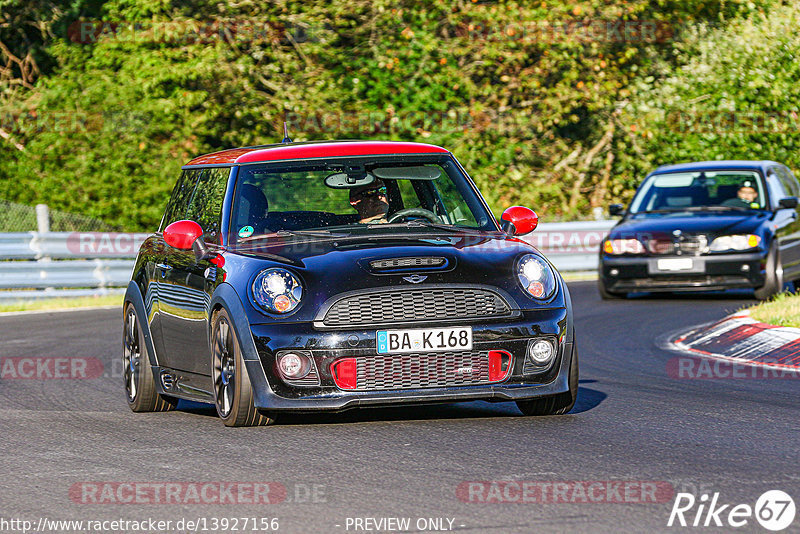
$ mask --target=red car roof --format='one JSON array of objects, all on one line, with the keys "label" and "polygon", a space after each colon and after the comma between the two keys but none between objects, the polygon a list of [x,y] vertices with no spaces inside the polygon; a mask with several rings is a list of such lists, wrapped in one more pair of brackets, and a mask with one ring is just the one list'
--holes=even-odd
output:
[{"label": "red car roof", "polygon": [[186,166],[237,164],[299,159],[320,158],[345,156],[410,154],[433,153],[449,153],[445,149],[438,146],[428,144],[408,142],[380,141],[329,141],[270,145],[257,147],[248,147],[231,149],[197,157],[190,161]]}]

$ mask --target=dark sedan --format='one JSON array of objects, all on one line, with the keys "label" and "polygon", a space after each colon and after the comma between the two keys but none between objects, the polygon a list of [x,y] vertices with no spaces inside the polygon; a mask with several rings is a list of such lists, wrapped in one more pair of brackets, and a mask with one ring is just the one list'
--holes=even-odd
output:
[{"label": "dark sedan", "polygon": [[517,206],[508,208],[499,223],[460,164],[449,151],[432,145],[392,142],[329,142],[287,143],[235,149],[196,158],[183,168],[158,231],[142,244],[125,299],[124,338],[125,387],[130,408],[138,412],[171,410],[180,398],[211,403],[228,426],[269,424],[281,412],[336,410],[367,406],[483,400],[514,401],[525,415],[563,414],[571,409],[577,396],[578,364],[569,292],[561,276],[535,248],[515,237],[534,230],[538,220],[533,210]]},{"label": "dark sedan", "polygon": [[658,167],[644,179],[627,210],[621,205],[612,205],[609,210],[612,215],[623,215],[600,246],[599,290],[603,298],[622,298],[631,292],[720,290],[734,288],[754,288],[756,298],[765,299],[788,288],[800,277],[800,224],[797,212],[800,189],[796,178],[786,166],[772,161],[708,161]]}]

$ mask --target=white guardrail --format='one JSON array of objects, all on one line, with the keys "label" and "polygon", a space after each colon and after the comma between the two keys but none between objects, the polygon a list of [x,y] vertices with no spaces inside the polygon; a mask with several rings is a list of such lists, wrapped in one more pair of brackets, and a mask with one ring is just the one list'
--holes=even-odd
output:
[{"label": "white guardrail", "polygon": [[[17,261],[0,261],[0,290],[18,290],[14,291],[0,291],[0,300],[6,300],[37,296],[93,294],[109,292],[109,288],[123,288],[128,284],[138,248],[149,234],[141,233],[81,232],[26,232],[0,234],[0,260],[21,260]],[[532,233],[521,238],[535,246],[547,256],[561,272],[597,270],[598,246],[615,221],[583,221],[562,223],[543,223]],[[23,289],[45,289],[49,291],[17,291]]]}]

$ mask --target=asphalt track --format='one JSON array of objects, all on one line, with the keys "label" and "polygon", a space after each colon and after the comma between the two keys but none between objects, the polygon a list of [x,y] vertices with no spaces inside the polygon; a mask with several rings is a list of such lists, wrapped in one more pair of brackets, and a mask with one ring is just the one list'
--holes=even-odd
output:
[{"label": "asphalt track", "polygon": [[[357,532],[355,518],[411,518],[409,531],[416,531],[418,518],[446,518],[443,524],[461,532],[675,532],[667,526],[673,498],[659,502],[581,502],[479,503],[456,491],[468,481],[562,482],[567,481],[653,481],[664,487],[696,494],[720,492],[719,502],[753,504],[765,490],[782,489],[800,505],[800,379],[683,379],[669,376],[667,362],[678,355],[663,349],[663,335],[722,317],[748,303],[747,295],[636,298],[615,302],[601,302],[591,282],[571,283],[581,361],[580,393],[576,407],[567,417],[525,418],[510,404],[474,403],[351,411],[340,414],[285,416],[276,426],[228,430],[208,407],[186,403],[172,413],[132,414],[126,406],[118,364],[121,342],[121,311],[105,310],[0,317],[0,357],[93,357],[103,362],[102,376],[92,379],[17,379],[5,372],[0,382],[0,530],[13,531],[9,519],[47,520],[172,520],[171,533],[180,519],[216,518],[279,518],[279,532]],[[75,489],[119,487],[119,483],[173,482],[200,483],[207,482],[276,482],[286,489],[286,498],[275,504],[203,504],[95,503]],[[752,517],[738,532],[764,531]],[[800,529],[800,517],[789,530]],[[706,532],[732,530],[705,528]]]}]

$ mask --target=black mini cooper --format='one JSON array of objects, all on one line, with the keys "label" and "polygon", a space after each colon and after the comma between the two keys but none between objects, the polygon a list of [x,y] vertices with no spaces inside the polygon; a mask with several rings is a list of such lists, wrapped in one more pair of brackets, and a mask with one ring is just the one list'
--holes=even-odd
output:
[{"label": "black mini cooper", "polygon": [[171,410],[180,398],[213,403],[226,426],[269,424],[279,412],[336,411],[357,407],[480,400],[515,401],[525,415],[563,414],[571,410],[577,396],[578,368],[570,297],[563,279],[535,248],[515,237],[533,230],[538,222],[535,212],[519,206],[509,208],[498,223],[468,175],[450,152],[432,145],[395,142],[292,142],[228,150],[196,158],[183,167],[159,228],[141,247],[124,301],[124,340],[125,386],[130,409],[138,412]]},{"label": "black mini cooper", "polygon": [[658,167],[644,179],[627,210],[620,205],[611,205],[611,215],[624,214],[602,243],[600,253],[599,291],[605,299],[625,297],[629,292],[720,290],[734,288],[753,288],[758,299],[765,299],[785,289],[792,289],[795,280],[800,279],[800,222],[797,211],[800,186],[791,171],[784,165],[771,161],[707,161]]}]

